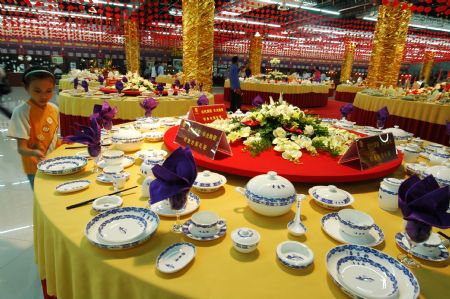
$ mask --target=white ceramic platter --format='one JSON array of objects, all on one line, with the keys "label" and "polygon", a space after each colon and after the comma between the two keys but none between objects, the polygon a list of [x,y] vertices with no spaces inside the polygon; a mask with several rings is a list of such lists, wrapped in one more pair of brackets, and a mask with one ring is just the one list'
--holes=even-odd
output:
[{"label": "white ceramic platter", "polygon": [[[130,156],[125,155],[122,160],[121,165],[124,169],[125,168],[132,166],[135,162],[135,158],[134,158]],[[97,163],[98,167],[103,168],[107,166],[106,161],[104,160],[102,160]]]},{"label": "white ceramic platter", "polygon": [[[97,181],[103,183],[112,183],[112,179],[108,177],[103,173],[100,173],[96,178]],[[127,180],[129,179],[130,175],[128,172],[122,171],[122,175],[123,174],[125,175]]]},{"label": "white ceramic platter", "polygon": [[[151,205],[149,199],[149,203],[150,209],[160,216],[171,217],[176,217],[176,215],[175,211],[171,209],[170,204],[168,199],[161,201]],[[179,210],[179,215],[181,216],[189,214],[197,210],[200,204],[200,200],[198,196],[190,191],[185,207],[183,209]]]},{"label": "white ceramic platter", "polygon": [[376,246],[380,244],[384,241],[384,235],[380,227],[375,224],[374,225],[366,236],[357,237],[349,235],[343,232],[340,228],[340,223],[337,217],[337,213],[330,213],[321,218],[321,224],[322,228],[329,236],[338,241],[343,243],[359,245],[367,246],[371,247]]},{"label": "white ceramic platter", "polygon": [[87,159],[82,157],[72,156],[59,156],[61,157],[52,158],[44,160],[38,163],[37,168],[42,172],[49,175],[65,175],[75,173],[82,170],[87,164]]},{"label": "white ceramic platter", "polygon": [[[423,248],[421,244],[417,246],[410,252],[414,256],[426,260],[436,262],[446,261],[448,259],[449,255],[447,248],[442,244],[438,246],[434,247],[429,247]],[[400,232],[395,235],[395,240],[398,246],[408,253],[410,246],[407,241],[406,238],[402,232]]]},{"label": "white ceramic platter", "polygon": [[140,159],[145,160],[146,157],[155,157],[160,158],[162,159],[166,157],[168,153],[164,150],[160,150],[149,148],[150,149],[142,150],[141,150],[135,153],[135,157],[139,158]]},{"label": "white ceramic platter", "polygon": [[183,233],[188,237],[194,240],[202,241],[206,241],[215,240],[225,235],[227,228],[226,222],[222,219],[220,220],[219,220],[217,225],[218,229],[217,233],[212,236],[203,237],[192,234],[190,227],[192,227],[192,223],[193,224],[191,220],[186,221],[183,225],[182,228]]},{"label": "white ceramic platter", "polygon": [[73,181],[69,181],[56,186],[56,191],[60,193],[70,193],[82,190],[88,188],[91,182],[88,180],[75,180]]},{"label": "white ceramic platter", "polygon": [[158,270],[164,273],[173,273],[178,271],[182,269],[188,265],[194,258],[196,254],[196,247],[192,243],[184,242],[176,243],[170,246],[164,250],[157,258],[156,262],[156,266]]},{"label": "white ceramic platter", "polygon": [[107,242],[112,243],[126,243],[138,239],[145,231],[147,225],[147,221],[143,218],[139,216],[134,215],[130,215],[124,214],[125,215],[120,215],[104,220],[100,225],[98,229],[98,234],[100,239]]},{"label": "white ceramic platter", "polygon": [[398,283],[395,277],[387,268],[380,264],[364,257],[356,256],[346,256],[337,261],[337,277],[344,287],[349,290],[354,294],[362,298],[379,299],[385,299],[392,298],[398,294]]},{"label": "white ceramic platter", "polygon": [[420,288],[417,280],[411,271],[394,258],[382,252],[369,247],[354,245],[347,245],[338,246],[332,249],[327,253],[326,260],[327,271],[336,284],[347,294],[352,298],[356,298],[360,297],[351,290],[346,287],[339,281],[338,272],[338,262],[345,257],[352,256],[362,257],[370,260],[383,266],[396,278],[398,285],[398,295],[394,298],[403,299],[413,299],[418,297],[420,292]]},{"label": "white ceramic platter", "polygon": [[354,201],[354,197],[349,193],[344,190],[340,190],[343,192],[347,195],[347,199],[342,202],[335,203],[331,200],[322,198],[317,198],[318,195],[315,192],[317,188],[323,188],[327,186],[314,186],[308,190],[309,195],[311,196],[316,203],[325,208],[337,210],[335,209],[339,209],[350,206]]},{"label": "white ceramic platter", "polygon": [[[117,250],[129,248],[139,245],[149,239],[155,232],[159,225],[159,217],[153,212],[146,208],[134,207],[123,207],[106,211],[96,216],[86,225],[85,232],[86,238],[94,245],[101,248],[113,250]],[[117,216],[121,216],[122,215],[132,215],[142,217],[147,223],[146,229],[142,235],[135,240],[119,243],[111,243],[101,239],[99,237],[98,231],[101,224],[110,219]]]}]

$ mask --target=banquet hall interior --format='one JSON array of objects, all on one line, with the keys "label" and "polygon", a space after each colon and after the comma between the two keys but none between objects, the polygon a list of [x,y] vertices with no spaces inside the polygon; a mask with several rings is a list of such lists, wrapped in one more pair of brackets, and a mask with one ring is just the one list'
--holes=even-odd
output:
[{"label": "banquet hall interior", "polygon": [[[349,298],[450,298],[450,262],[448,256],[450,228],[450,0],[0,0],[0,299],[125,298]],[[51,82],[54,88],[42,107],[34,93],[44,93],[43,82]],[[32,174],[26,167],[30,160],[34,165]],[[57,117],[44,115],[54,108]]]}]

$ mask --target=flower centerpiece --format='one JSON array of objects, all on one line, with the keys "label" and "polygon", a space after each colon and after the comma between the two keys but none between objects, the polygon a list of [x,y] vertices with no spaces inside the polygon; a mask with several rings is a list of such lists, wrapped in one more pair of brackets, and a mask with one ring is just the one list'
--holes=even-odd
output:
[{"label": "flower centerpiece", "polygon": [[317,155],[319,151],[327,152],[333,155],[341,155],[347,150],[349,146],[358,136],[343,129],[336,128],[322,124],[320,119],[314,116],[308,115],[298,107],[288,104],[281,99],[275,104],[271,98],[270,104],[263,104],[255,110],[248,112],[242,120],[233,119],[217,120],[208,125],[217,129],[224,130],[230,143],[238,140],[242,140],[246,150],[253,156],[259,155],[258,154],[273,147],[274,150],[282,153],[283,158],[294,162],[298,162],[302,155],[302,151],[306,151],[313,155]]},{"label": "flower centerpiece", "polygon": [[283,72],[275,71],[276,70],[269,72],[267,78],[270,80],[282,80],[286,79],[287,81],[288,76],[282,73]]},{"label": "flower centerpiece", "polygon": [[274,58],[270,60],[270,62],[271,66],[275,67],[275,66],[279,65],[281,61],[277,58]]},{"label": "flower centerpiece", "polygon": [[154,87],[152,83],[148,80],[143,78],[139,74],[135,73],[128,72],[127,75],[122,78],[122,82],[124,83],[124,91],[138,91],[142,92],[147,91],[154,91]]}]

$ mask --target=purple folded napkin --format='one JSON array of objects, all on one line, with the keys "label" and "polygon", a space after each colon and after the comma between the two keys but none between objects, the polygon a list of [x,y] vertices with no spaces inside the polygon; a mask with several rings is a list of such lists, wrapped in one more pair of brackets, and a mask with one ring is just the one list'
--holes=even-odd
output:
[{"label": "purple folded napkin", "polygon": [[450,215],[447,211],[449,207],[450,194],[450,190],[448,186],[440,188],[434,177],[430,175],[421,180],[414,174],[400,185],[398,201],[404,219],[408,221],[406,228],[408,234],[414,242],[422,242],[426,240],[430,232],[432,226],[444,229],[450,227]]},{"label": "purple folded napkin", "polygon": [[203,89],[203,83],[200,83],[199,86],[199,91],[202,91]]},{"label": "purple folded napkin", "polygon": [[208,105],[209,103],[209,101],[207,97],[205,96],[207,95],[202,94],[204,95],[202,95],[198,98],[197,103],[199,106]]},{"label": "purple folded napkin", "polygon": [[152,113],[153,110],[157,107],[159,103],[153,98],[147,98],[142,102],[140,102],[140,106],[145,110],[145,116],[147,117],[151,117]]},{"label": "purple folded napkin", "polygon": [[104,77],[100,75],[99,74],[97,81],[101,84],[103,84],[104,80]]},{"label": "purple folded napkin", "polygon": [[88,93],[89,87],[89,83],[85,80],[83,80],[81,84],[81,85],[86,93],[87,91]]},{"label": "purple folded napkin", "polygon": [[352,103],[348,103],[346,104],[342,106],[341,105],[340,111],[343,118],[345,118],[350,114],[353,112],[353,105]]},{"label": "purple folded napkin", "polygon": [[74,78],[73,82],[74,88],[75,89],[77,89],[79,82],[78,78]]},{"label": "purple folded napkin", "polygon": [[153,204],[165,199],[169,199],[172,208],[177,210],[182,208],[186,201],[189,191],[197,176],[197,171],[195,162],[190,147],[183,148],[179,147],[166,159],[162,165],[155,165],[152,170],[153,174],[157,178],[151,182],[150,187],[151,203]]},{"label": "purple folded napkin", "polygon": [[124,83],[127,83],[128,82],[128,78],[125,76],[123,76],[121,81]]},{"label": "purple folded napkin", "polygon": [[158,92],[159,91],[161,94],[163,92],[164,88],[164,84],[162,83],[158,83],[156,88]]},{"label": "purple folded napkin", "polygon": [[90,126],[87,126],[78,124],[78,129],[75,129],[75,135],[70,135],[63,138],[63,140],[69,143],[79,143],[84,144],[88,146],[88,152],[91,157],[96,157],[100,154],[101,150],[101,129],[97,122],[95,118],[91,116],[90,119]]},{"label": "purple folded napkin", "polygon": [[193,88],[196,86],[196,83],[194,79],[193,78],[190,82],[190,87]]},{"label": "purple folded napkin", "polygon": [[174,83],[174,84],[176,87],[180,87],[181,84],[179,79],[176,79]]},{"label": "purple folded napkin", "polygon": [[259,94],[253,99],[252,104],[253,106],[257,107],[261,106],[264,102],[260,95]]},{"label": "purple folded napkin", "polygon": [[112,126],[112,121],[117,113],[118,111],[117,107],[112,108],[109,103],[105,100],[102,105],[96,104],[93,109],[93,114],[90,116],[97,120],[98,123],[100,127],[104,128],[107,130],[111,130]]},{"label": "purple folded napkin", "polygon": [[385,122],[389,116],[389,114],[388,110],[386,106],[383,107],[379,110],[378,110],[376,114],[377,118],[377,120],[379,120]]},{"label": "purple folded napkin", "polygon": [[117,81],[115,84],[116,91],[117,89],[120,93],[124,88],[124,85],[122,81]]},{"label": "purple folded napkin", "polygon": [[189,93],[190,86],[189,83],[186,82],[184,88],[187,94],[188,93]]}]

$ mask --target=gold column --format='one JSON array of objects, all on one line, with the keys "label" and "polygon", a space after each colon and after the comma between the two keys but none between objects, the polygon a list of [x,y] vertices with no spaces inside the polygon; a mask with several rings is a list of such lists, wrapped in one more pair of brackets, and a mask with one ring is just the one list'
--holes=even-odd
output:
[{"label": "gold column", "polygon": [[378,20],[376,26],[373,40],[372,53],[369,65],[367,80],[369,87],[379,87],[380,85],[396,87],[401,64],[408,30],[408,26],[411,16],[411,11],[408,4],[408,9],[402,10],[403,2],[396,7],[385,5],[380,5],[378,11]]},{"label": "gold column", "polygon": [[260,74],[262,58],[262,37],[258,34],[253,36],[252,36],[250,40],[249,59],[249,65],[252,75],[255,75]]},{"label": "gold column", "polygon": [[124,21],[125,45],[126,55],[126,59],[127,71],[135,72],[140,73],[140,59],[139,36],[139,25],[137,20],[128,19]]},{"label": "gold column", "polygon": [[212,90],[213,57],[214,51],[214,0],[184,0],[182,3],[183,17],[183,71],[185,80],[188,82],[193,79],[199,84],[203,84],[203,90],[208,91]]},{"label": "gold column", "polygon": [[341,69],[341,73],[340,82],[345,82],[351,78],[353,64],[354,58],[354,53],[356,45],[352,42],[350,41],[346,41],[345,44],[345,49],[343,63]]},{"label": "gold column", "polygon": [[424,60],[421,71],[419,77],[420,80],[424,79],[425,84],[428,84],[430,77],[434,61],[435,52],[429,51],[425,51],[424,56]]}]

